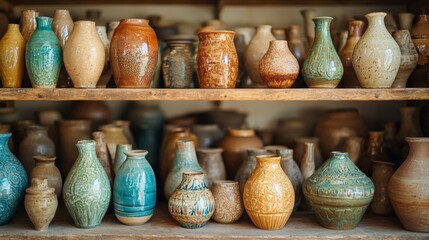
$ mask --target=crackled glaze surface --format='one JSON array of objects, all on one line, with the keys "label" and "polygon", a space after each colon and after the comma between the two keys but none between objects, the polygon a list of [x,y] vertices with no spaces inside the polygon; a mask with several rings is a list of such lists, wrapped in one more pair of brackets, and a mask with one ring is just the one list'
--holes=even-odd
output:
[{"label": "crackled glaze surface", "polygon": [[331,229],[351,229],[355,228],[361,219],[372,199],[374,194],[374,185],[370,179],[358,169],[356,165],[349,159],[347,153],[337,152],[332,152],[330,158],[310,177],[303,183],[303,192],[306,198],[310,203],[318,221],[322,226]]},{"label": "crackled glaze surface", "polygon": [[392,85],[399,69],[401,58],[401,52],[398,45],[387,30],[383,20],[387,13],[380,12],[376,12],[365,15],[369,23],[368,27],[361,39],[356,45],[353,53],[352,60],[353,67],[360,83],[363,88],[390,88]]},{"label": "crackled glaze surface", "polygon": [[8,29],[5,35],[1,38],[0,43],[0,52],[2,53],[0,56],[0,76],[2,83],[2,87],[21,87],[22,79],[23,79],[25,63],[24,59],[25,49],[25,41],[20,32],[19,31],[19,24],[9,24]]},{"label": "crackled glaze surface", "polygon": [[233,223],[237,221],[243,215],[244,209],[242,198],[239,189],[238,182],[234,181],[225,180],[223,181],[214,181],[211,190],[214,197],[215,203],[215,210],[212,219],[217,222],[222,223]]},{"label": "crackled glaze surface", "polygon": [[74,24],[72,19],[68,10],[58,9],[56,10],[55,10],[52,24],[52,28],[54,32],[58,38],[60,42],[61,47],[64,47],[66,41],[68,40],[69,36],[73,30]]},{"label": "crackled glaze surface", "polygon": [[56,156],[42,155],[37,155],[39,156],[34,156],[33,158],[35,162],[35,167],[31,169],[29,176],[29,179],[38,178],[46,178],[49,186],[55,189],[55,192],[58,199],[61,195],[62,191],[62,179],[61,174],[59,170],[55,165]]},{"label": "crackled glaze surface", "polygon": [[344,74],[342,79],[340,85],[347,88],[359,88],[361,87],[359,82],[352,64],[352,58],[355,46],[362,36],[364,24],[364,22],[357,20],[352,20],[348,22],[348,37],[346,45],[340,55],[341,60],[344,68]]},{"label": "crackled glaze surface", "polygon": [[401,59],[399,69],[396,77],[392,85],[392,88],[406,88],[406,83],[411,74],[417,66],[418,57],[418,53],[411,39],[410,34],[408,30],[398,30],[393,33],[393,36],[400,48],[401,54]]},{"label": "crackled glaze surface", "polygon": [[287,222],[293,210],[295,200],[293,186],[286,175],[283,171],[280,165],[280,157],[272,155],[263,155],[261,156],[257,156],[257,164],[256,168],[247,181],[244,188],[243,197],[244,206],[248,215],[254,224],[259,228],[266,230],[276,230],[282,228]]},{"label": "crackled glaze surface", "polygon": [[29,9],[30,10],[23,10],[21,13],[21,22],[20,27],[21,33],[26,43],[27,43],[30,38],[36,29],[37,27],[36,17],[39,17],[39,13],[38,11]]}]

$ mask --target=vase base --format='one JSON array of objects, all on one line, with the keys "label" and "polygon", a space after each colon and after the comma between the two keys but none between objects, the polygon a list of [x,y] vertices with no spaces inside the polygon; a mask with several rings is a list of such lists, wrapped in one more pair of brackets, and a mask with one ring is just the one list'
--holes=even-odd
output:
[{"label": "vase base", "polygon": [[122,223],[126,225],[141,225],[147,222],[152,216],[152,214],[147,216],[141,217],[125,217],[115,214],[116,218]]}]

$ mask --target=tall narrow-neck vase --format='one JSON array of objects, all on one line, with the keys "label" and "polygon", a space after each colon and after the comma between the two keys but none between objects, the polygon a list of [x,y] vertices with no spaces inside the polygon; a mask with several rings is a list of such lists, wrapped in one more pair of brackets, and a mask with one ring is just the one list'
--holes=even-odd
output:
[{"label": "tall narrow-neck vase", "polygon": [[25,64],[24,58],[25,48],[25,41],[19,30],[19,24],[9,24],[8,29],[5,35],[1,38],[0,43],[0,52],[2,53],[0,56],[0,76],[2,83],[2,87],[21,87],[24,72]]}]

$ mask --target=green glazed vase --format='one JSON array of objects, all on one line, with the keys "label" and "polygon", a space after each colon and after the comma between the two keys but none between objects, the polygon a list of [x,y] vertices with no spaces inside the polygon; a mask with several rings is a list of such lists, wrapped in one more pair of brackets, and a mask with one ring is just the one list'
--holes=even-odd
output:
[{"label": "green glazed vase", "polygon": [[341,230],[355,228],[361,219],[373,198],[374,192],[374,185],[370,179],[348,158],[348,153],[338,152],[332,152],[330,158],[311,176],[303,183],[303,191],[305,198],[309,201],[318,222],[325,228]]},{"label": "green glazed vase", "polygon": [[72,217],[75,224],[78,228],[93,228],[98,226],[103,218],[108,208],[111,194],[111,189],[108,177],[102,166],[98,160],[96,154],[96,142],[93,140],[81,140],[76,144],[79,154],[65,181],[63,188],[63,199],[68,211]]},{"label": "green glazed vase", "polygon": [[312,19],[315,24],[315,39],[307,55],[302,67],[302,75],[307,85],[311,88],[335,88],[339,83],[343,75],[343,66],[341,60],[338,55],[333,44],[330,33],[330,24],[333,18],[331,17],[317,17]]},{"label": "green glazed vase", "polygon": [[26,66],[33,88],[55,88],[57,84],[62,63],[62,49],[60,43],[51,26],[53,19],[48,17],[36,17],[37,24],[37,28],[27,43],[26,47],[25,58]]}]

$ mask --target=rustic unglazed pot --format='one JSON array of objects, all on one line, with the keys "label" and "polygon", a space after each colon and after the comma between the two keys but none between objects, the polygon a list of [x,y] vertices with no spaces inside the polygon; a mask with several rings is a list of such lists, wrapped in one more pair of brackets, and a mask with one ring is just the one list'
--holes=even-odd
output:
[{"label": "rustic unglazed pot", "polygon": [[259,69],[261,77],[269,88],[290,88],[294,83],[298,76],[299,72],[299,64],[297,60],[294,56],[289,49],[287,41],[283,40],[274,40],[270,42],[269,47],[267,51],[260,61]]},{"label": "rustic unglazed pot", "polygon": [[56,157],[47,155],[37,155],[33,157],[35,163],[35,167],[30,170],[29,179],[38,178],[46,178],[48,182],[49,187],[54,188],[57,198],[60,198],[62,191],[62,179],[61,174],[59,170],[55,165]]},{"label": "rustic unglazed pot", "polygon": [[287,31],[288,43],[289,48],[292,53],[298,61],[300,63],[304,62],[305,54],[305,49],[303,41],[301,39],[300,30],[299,25],[290,25]]},{"label": "rustic unglazed pot", "polygon": [[89,21],[76,21],[74,24],[74,28],[64,46],[63,51],[63,56],[64,64],[68,74],[71,78],[75,88],[95,88],[98,81],[104,68],[106,55],[104,46],[96,31],[95,22]]},{"label": "rustic unglazed pot", "polygon": [[301,160],[302,160],[305,153],[306,146],[306,143],[313,143],[314,147],[314,157],[315,167],[316,169],[320,167],[323,163],[325,161],[323,161],[319,145],[319,138],[315,137],[301,137],[296,139],[296,143],[294,149],[294,154],[293,159],[298,163],[296,164],[301,165]]},{"label": "rustic unglazed pot", "polygon": [[197,65],[197,71],[200,88],[235,88],[238,74],[238,58],[234,43],[234,37],[235,33],[232,31],[207,31],[198,33],[200,43],[198,48]]},{"label": "rustic unglazed pot", "polygon": [[275,151],[276,155],[281,157],[280,164],[282,169],[285,173],[289,179],[293,186],[294,191],[295,195],[294,202],[294,211],[297,210],[301,202],[302,198],[302,194],[301,192],[303,179],[300,168],[294,160],[293,157],[293,150],[291,149],[279,149]]},{"label": "rustic unglazed pot", "polygon": [[344,74],[342,79],[339,85],[346,88],[359,88],[361,87],[359,82],[352,64],[352,58],[355,46],[362,36],[364,24],[364,22],[357,20],[353,20],[348,22],[348,38],[345,46],[342,52],[340,52],[340,58],[344,68]]},{"label": "rustic unglazed pot", "polygon": [[26,43],[27,43],[30,38],[36,29],[37,27],[36,17],[39,17],[39,12],[35,10],[30,9],[28,10],[23,10],[21,13],[21,22],[20,27],[21,33]]},{"label": "rustic unglazed pot", "polygon": [[215,202],[215,210],[212,219],[217,222],[222,223],[233,223],[240,219],[244,211],[243,201],[239,189],[238,182],[234,181],[226,180],[218,180],[214,181],[211,189]]},{"label": "rustic unglazed pot", "polygon": [[110,184],[111,183],[113,182],[112,165],[110,160],[106,142],[105,139],[105,134],[101,131],[97,131],[92,133],[92,136],[96,143],[96,152],[97,158],[101,164],[107,175],[109,179]]},{"label": "rustic unglazed pot", "polygon": [[387,162],[391,162],[390,160],[384,152],[384,143],[383,145],[384,137],[384,132],[380,131],[370,131],[369,136],[367,140],[367,149],[361,155],[358,160],[356,164],[361,171],[365,173],[368,177],[372,177],[372,170],[373,168],[372,163],[375,161]]},{"label": "rustic unglazed pot", "polygon": [[123,19],[115,30],[110,45],[110,60],[116,85],[120,88],[149,88],[151,84],[153,73],[154,75],[158,57],[158,43],[155,32],[149,25],[149,21],[145,19]]},{"label": "rustic unglazed pot", "polygon": [[69,36],[73,30],[74,24],[69,11],[64,9],[58,9],[54,11],[54,15],[52,24],[52,28],[54,32],[58,38],[60,42],[61,47],[64,47],[65,43],[68,39]]},{"label": "rustic unglazed pot", "polygon": [[400,48],[386,28],[383,20],[387,13],[379,12],[375,12],[364,15],[368,20],[369,24],[367,29],[355,47],[352,58],[353,67],[360,83],[363,88],[390,88],[392,85],[399,69],[401,58],[401,53]]},{"label": "rustic unglazed pot", "polygon": [[37,231],[44,231],[48,229],[49,225],[54,217],[58,206],[58,202],[57,197],[55,194],[55,188],[49,187],[47,178],[32,178],[30,187],[26,189],[25,203],[25,209],[30,219],[34,226]]},{"label": "rustic unglazed pot", "polygon": [[8,29],[5,35],[1,38],[0,43],[0,52],[2,53],[0,57],[0,76],[2,83],[2,87],[8,88],[11,87],[20,87],[23,79],[25,64],[24,56],[25,54],[25,41],[19,30],[19,24],[9,24]]},{"label": "rustic unglazed pot", "polygon": [[293,187],[287,176],[283,171],[280,165],[280,157],[273,155],[262,155],[257,157],[257,165],[255,170],[246,182],[243,193],[243,200],[246,211],[253,223],[259,228],[266,230],[274,230],[281,229],[287,222],[293,210],[295,199]]},{"label": "rustic unglazed pot", "polygon": [[394,164],[390,162],[378,161],[372,161],[373,170],[372,171],[372,175],[371,179],[374,184],[375,190],[373,199],[370,206],[373,213],[380,215],[392,215],[393,211],[388,194],[388,184],[390,179],[395,172],[394,168]]},{"label": "rustic unglazed pot", "polygon": [[417,138],[411,137],[406,139],[410,147],[409,153],[403,164],[396,171],[391,178],[388,184],[388,194],[393,208],[404,228],[411,231],[422,232],[429,232],[429,200],[427,188],[429,185],[429,176],[427,172],[429,168],[429,138]]},{"label": "rustic unglazed pot", "polygon": [[197,158],[198,162],[201,167],[206,175],[208,180],[208,187],[210,188],[214,181],[221,180],[226,180],[226,173],[225,166],[223,162],[222,155],[223,149],[217,148],[199,148],[196,150]]},{"label": "rustic unglazed pot", "polygon": [[368,177],[358,169],[356,165],[349,159],[347,153],[339,152],[332,152],[330,158],[310,177],[303,183],[303,192],[306,198],[310,203],[315,214],[317,221],[325,228],[341,230],[355,228],[360,221],[366,210],[373,198],[374,192],[374,185]]},{"label": "rustic unglazed pot", "polygon": [[215,208],[215,200],[210,190],[208,189],[203,172],[184,172],[181,182],[172,194],[168,201],[168,210],[171,215],[182,227],[194,229],[203,227],[213,215]]},{"label": "rustic unglazed pot", "polygon": [[393,37],[399,46],[401,51],[401,57],[400,66],[397,74],[395,80],[392,85],[392,88],[405,88],[409,77],[412,73],[417,65],[418,57],[418,53],[411,39],[410,34],[408,30],[398,30],[393,33]]}]

